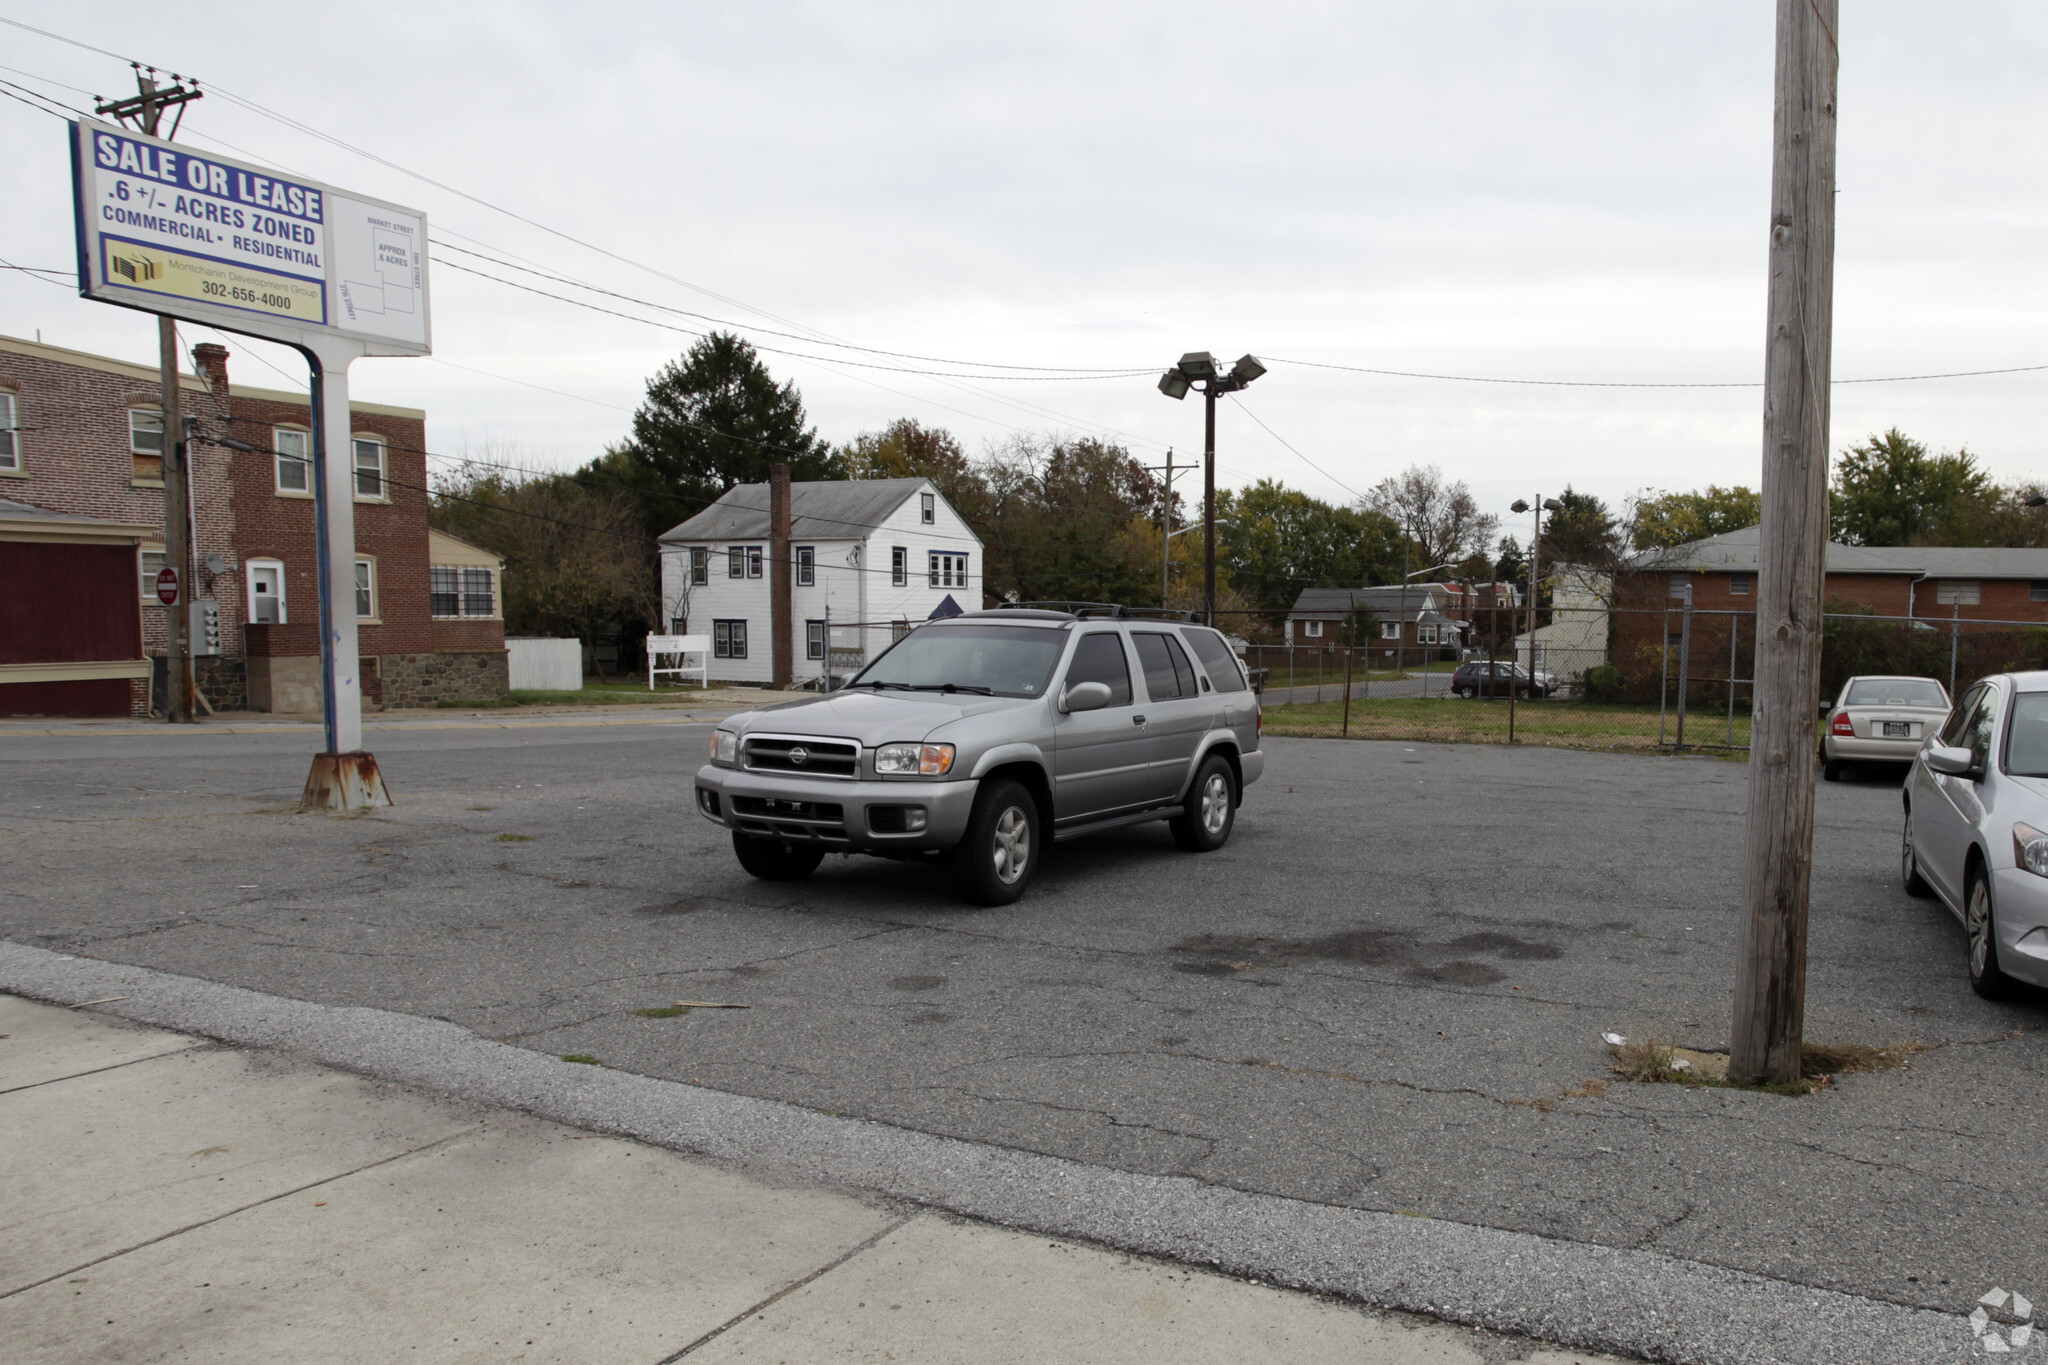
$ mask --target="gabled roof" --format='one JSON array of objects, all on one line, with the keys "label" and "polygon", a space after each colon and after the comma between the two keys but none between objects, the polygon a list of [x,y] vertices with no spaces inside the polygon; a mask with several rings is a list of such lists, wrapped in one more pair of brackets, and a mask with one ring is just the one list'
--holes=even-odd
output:
[{"label": "gabled roof", "polygon": [[[1860,547],[1831,542],[1826,547],[1826,572],[1840,574],[1893,574],[1947,578],[2048,580],[2048,549],[1992,547]],[[1753,526],[1666,549],[1641,552],[1632,560],[1632,567],[1642,571],[1755,572],[1759,567],[1760,527]]]},{"label": "gabled roof", "polygon": [[[792,482],[791,487],[792,536],[809,539],[862,540],[918,491],[936,491],[927,479],[914,477],[893,479]],[[658,537],[664,543],[768,539],[770,532],[768,483],[736,485],[706,509]]]}]

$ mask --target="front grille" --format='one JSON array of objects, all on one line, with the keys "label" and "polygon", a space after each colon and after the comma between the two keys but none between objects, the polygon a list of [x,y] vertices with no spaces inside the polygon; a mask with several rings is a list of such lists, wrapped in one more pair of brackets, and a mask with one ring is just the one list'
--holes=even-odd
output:
[{"label": "front grille", "polygon": [[827,823],[837,825],[843,824],[843,807],[838,803],[815,802],[743,796],[733,796],[732,803],[735,813],[745,816]]},{"label": "front grille", "polygon": [[743,761],[746,769],[849,779],[858,776],[859,746],[851,741],[799,737],[748,736],[743,739]]}]

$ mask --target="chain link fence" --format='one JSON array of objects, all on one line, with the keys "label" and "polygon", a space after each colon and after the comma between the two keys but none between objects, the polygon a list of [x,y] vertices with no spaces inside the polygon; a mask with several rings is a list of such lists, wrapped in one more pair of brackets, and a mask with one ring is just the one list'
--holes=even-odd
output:
[{"label": "chain link fence", "polygon": [[[1244,659],[1262,683],[1267,734],[1472,743],[1519,743],[1615,751],[1746,754],[1754,693],[1755,613],[1694,609],[1675,601],[1670,611],[1604,608],[1590,630],[1574,628],[1561,645],[1539,630],[1533,650],[1526,634],[1488,649],[1406,645],[1248,646]],[[1990,673],[2048,668],[2048,623],[1965,618],[1896,617],[1845,609],[1824,614],[1821,697],[1831,701],[1851,675],[1881,674],[1933,677],[1951,693]]]}]

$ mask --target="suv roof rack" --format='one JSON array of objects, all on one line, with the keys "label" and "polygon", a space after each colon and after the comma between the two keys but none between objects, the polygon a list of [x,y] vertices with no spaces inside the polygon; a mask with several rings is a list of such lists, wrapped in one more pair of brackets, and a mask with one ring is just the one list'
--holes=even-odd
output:
[{"label": "suv roof rack", "polygon": [[1122,604],[1064,600],[1036,600],[1000,603],[994,610],[1037,610],[1063,612],[1079,619],[1097,617],[1164,620],[1199,623],[1199,613],[1177,609],[1146,607],[1132,607]]}]

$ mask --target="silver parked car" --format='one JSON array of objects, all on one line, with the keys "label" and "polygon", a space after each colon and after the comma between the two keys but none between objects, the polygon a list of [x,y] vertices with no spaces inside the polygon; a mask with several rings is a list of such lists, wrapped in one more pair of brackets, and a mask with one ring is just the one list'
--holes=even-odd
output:
[{"label": "silver parked car", "polygon": [[1924,677],[1869,675],[1848,678],[1834,702],[1824,705],[1821,750],[1824,779],[1838,781],[1844,765],[1851,762],[1911,763],[1927,736],[1938,730],[1950,711],[1950,699],[1939,681]]},{"label": "silver parked car", "polygon": [[697,773],[695,798],[700,814],[731,829],[736,856],[748,872],[768,880],[810,876],[828,851],[951,860],[959,892],[977,904],[1006,904],[1025,893],[1050,841],[1163,818],[1187,850],[1212,851],[1228,840],[1243,790],[1263,772],[1260,704],[1243,666],[1220,633],[1176,615],[1147,617],[1119,607],[1071,610],[997,609],[924,623],[891,646],[842,690],[737,716],[714,731],[710,763]]},{"label": "silver parked car", "polygon": [[2015,981],[2048,987],[2048,671],[1988,676],[1965,691],[1944,725],[1919,750],[1904,787],[1905,815],[1900,874],[1910,894],[1938,896],[1962,922],[1967,932],[1970,982],[1980,995],[1996,997],[2008,992]]}]

